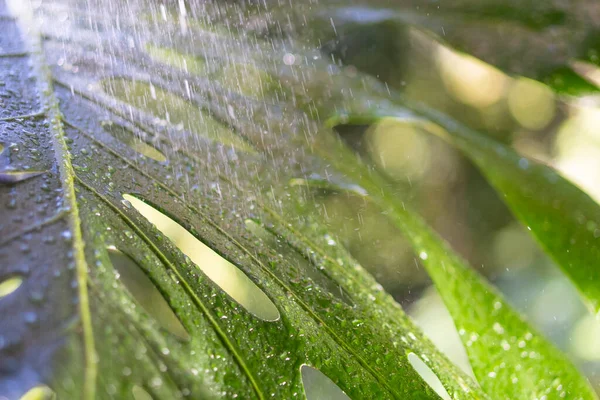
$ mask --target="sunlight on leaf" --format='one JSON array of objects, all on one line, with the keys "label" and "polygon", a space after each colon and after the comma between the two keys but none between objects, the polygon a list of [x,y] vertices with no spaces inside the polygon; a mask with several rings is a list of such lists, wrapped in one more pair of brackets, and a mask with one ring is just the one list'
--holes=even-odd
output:
[{"label": "sunlight on leaf", "polygon": [[239,269],[209,247],[201,242],[180,225],[153,207],[134,196],[125,194],[124,199],[128,201],[146,218],[153,224],[202,270],[206,275],[229,295],[255,316],[267,321],[275,321],[280,318],[279,311],[269,298]]},{"label": "sunlight on leaf", "polygon": [[[600,206],[584,192],[550,167],[522,156],[507,146],[455,122],[447,117],[420,105],[412,105],[418,113],[431,121],[420,125],[424,130],[438,136],[459,148],[482,172],[522,223],[529,229],[543,247],[552,257],[580,291],[594,314],[600,312],[600,288],[596,283],[600,278],[600,268],[594,267],[596,260],[600,258],[600,245],[597,241],[600,216]],[[378,121],[381,117],[373,115],[373,121]],[[399,119],[400,129],[405,120]],[[399,128],[397,134],[403,133]]]},{"label": "sunlight on leaf", "polygon": [[[536,333],[522,317],[507,304],[491,285],[470,267],[429,227],[421,217],[396,195],[391,193],[380,175],[374,173],[367,177],[361,176],[356,178],[369,194],[369,198],[383,210],[411,243],[413,250],[427,270],[451,315],[467,352],[474,373],[485,392],[493,398],[539,397],[552,391],[568,396],[579,395],[586,399],[597,399],[587,381],[564,355],[543,337]],[[354,166],[350,164],[351,157],[345,157],[346,162],[336,166],[351,176]]]},{"label": "sunlight on leaf", "polygon": [[160,47],[149,44],[146,47],[148,54],[154,59],[165,63],[176,68],[178,68],[195,75],[203,75],[206,71],[206,64],[204,60],[198,56],[194,56],[181,53],[173,49],[169,48]]},{"label": "sunlight on leaf", "polygon": [[[491,6],[461,0],[444,11],[434,4],[419,6],[357,3],[356,8],[326,2],[261,2],[107,0],[79,6],[75,0],[53,0],[15,5],[31,9],[19,33],[0,0],[1,47],[16,38],[28,44],[0,56],[0,111],[11,118],[0,120],[0,139],[11,151],[2,157],[24,171],[50,171],[41,179],[17,186],[4,181],[0,188],[10,196],[0,241],[1,277],[26,277],[32,303],[0,311],[0,351],[10,350],[10,367],[0,371],[0,393],[15,386],[18,395],[31,387],[30,372],[42,378],[60,397],[87,400],[129,397],[139,400],[206,397],[213,392],[224,398],[295,398],[305,392],[309,399],[381,398],[432,399],[438,397],[412,367],[422,361],[456,399],[516,398],[596,398],[570,361],[539,335],[411,209],[412,195],[431,171],[448,167],[437,163],[436,140],[419,134],[423,128],[456,143],[478,165],[541,241],[578,262],[571,277],[587,293],[598,280],[593,267],[600,254],[589,236],[579,235],[575,221],[593,233],[599,230],[597,214],[569,217],[579,203],[550,203],[569,194],[568,182],[544,192],[544,176],[555,185],[555,175],[531,174],[534,163],[464,129],[462,123],[495,128],[498,141],[512,130],[548,130],[562,115],[557,98],[545,86],[520,78],[514,79],[468,54],[455,51],[435,40],[429,40],[427,65],[379,67],[379,60],[414,61],[417,52],[404,52],[405,26],[425,26],[462,50],[487,54],[511,74],[538,64],[551,71],[569,59],[593,59],[568,50],[594,30],[580,30],[582,6],[494,0]],[[323,210],[303,213],[315,196],[302,186],[358,193],[393,230],[400,229],[430,274],[455,321],[481,387],[444,358],[393,301],[414,301],[421,287],[407,298],[386,292],[347,252],[342,238],[330,236]],[[339,113],[339,123],[359,122],[352,113],[378,112],[363,154],[352,153],[327,124],[329,115]],[[428,82],[431,96],[445,95],[437,110],[404,102],[399,91],[426,92],[412,81]],[[443,199],[462,200],[458,186],[438,182],[416,199],[420,206]],[[349,24],[372,24],[347,41],[343,15]],[[516,32],[514,40],[479,40],[509,29]],[[393,46],[372,46],[372,38],[383,32],[382,39]],[[0,303],[0,308],[22,298],[24,289]],[[575,39],[560,41],[565,28]],[[498,60],[525,51],[527,57]],[[343,61],[362,60],[360,69]],[[403,179],[416,189],[404,191]],[[116,132],[101,122],[114,121]],[[406,115],[402,130],[394,124]],[[364,58],[355,46],[368,49]],[[472,172],[468,166],[452,172]]]},{"label": "sunlight on leaf", "polygon": [[600,259],[600,244],[597,240],[596,227],[600,220],[600,206],[584,192],[564,178],[553,169],[541,163],[523,157],[508,147],[467,129],[452,129],[448,125],[450,136],[442,136],[462,150],[481,170],[522,223],[529,229],[544,248],[579,289],[594,313],[600,312],[600,288],[596,283],[600,276],[600,268],[596,267],[596,260]]},{"label": "sunlight on leaf", "polygon": [[409,353],[407,357],[409,361],[413,367],[419,374],[423,379],[443,400],[448,400],[452,399],[437,376],[421,358],[414,353]]},{"label": "sunlight on leaf", "polygon": [[351,400],[348,396],[333,382],[328,377],[318,370],[307,365],[303,365],[301,368],[302,380],[304,387],[306,398],[308,400],[323,400],[327,399],[336,400]]},{"label": "sunlight on leaf", "polygon": [[[429,273],[450,313],[469,357],[474,373],[482,387],[492,398],[538,397],[553,392],[567,396],[579,395],[586,399],[596,399],[595,394],[587,381],[563,354],[544,338],[533,330],[502,298],[482,277],[470,268],[412,211],[403,206],[395,205],[391,217],[412,242],[414,250]],[[383,204],[379,198],[378,203]]]},{"label": "sunlight on leaf", "polygon": [[55,400],[56,397],[54,392],[46,386],[36,386],[23,395],[19,400]]},{"label": "sunlight on leaf", "polygon": [[134,399],[135,400],[153,400],[152,396],[145,391],[144,389],[139,386],[135,385],[132,389],[132,395]]},{"label": "sunlight on leaf", "polygon": [[7,296],[14,292],[21,286],[23,280],[19,275],[14,277],[10,277],[7,279],[0,281],[0,298]]}]

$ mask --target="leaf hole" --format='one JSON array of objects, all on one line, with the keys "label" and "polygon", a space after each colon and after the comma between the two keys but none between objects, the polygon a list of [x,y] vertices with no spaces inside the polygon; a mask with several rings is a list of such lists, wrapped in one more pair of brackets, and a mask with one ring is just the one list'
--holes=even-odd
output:
[{"label": "leaf hole", "polygon": [[276,250],[283,258],[299,267],[299,269],[315,282],[349,306],[354,308],[354,304],[349,294],[329,276],[325,272],[321,270],[310,260],[304,257],[295,247],[288,243],[279,235],[251,219],[246,219],[245,224],[246,228],[253,234],[264,242],[269,247]]},{"label": "leaf hole", "polygon": [[190,336],[165,299],[157,288],[137,263],[130,257],[112,246],[107,248],[110,260],[113,266],[119,275],[119,279],[125,286],[129,292],[148,314],[149,314],[165,329],[179,338],[186,341],[190,339]]},{"label": "leaf hole", "polygon": [[110,133],[116,138],[126,144],[135,151],[149,158],[161,163],[168,161],[165,155],[154,147],[148,144],[129,130],[122,126],[114,123],[111,120],[110,122],[103,124],[103,128]]},{"label": "leaf hole", "polygon": [[46,385],[39,385],[32,388],[25,393],[19,400],[55,400],[56,396],[55,392]]},{"label": "leaf hole", "polygon": [[23,281],[22,277],[18,276],[12,276],[0,282],[0,298],[6,297],[14,292],[21,286]]},{"label": "leaf hole", "polygon": [[416,354],[411,352],[407,356],[408,360],[413,368],[430,387],[437,394],[444,400],[452,400],[436,373]]},{"label": "leaf hole", "polygon": [[4,171],[0,171],[0,184],[12,184],[21,182],[40,175],[45,173],[47,171],[18,171],[6,170]]},{"label": "leaf hole", "polygon": [[264,292],[238,268],[199,240],[179,224],[147,203],[129,194],[124,194],[123,198],[130,202],[132,206],[168,238],[172,241],[174,245],[192,261],[203,273],[243,307],[258,318],[268,321],[277,321],[280,317],[278,309]]},{"label": "leaf hole", "polygon": [[221,66],[216,73],[215,78],[220,81],[223,86],[246,96],[262,99],[273,90],[276,86],[274,79],[270,74],[261,69],[261,67],[251,62],[238,63],[229,61]]},{"label": "leaf hole", "polygon": [[302,365],[301,368],[302,381],[306,397],[307,400],[350,400],[350,398],[327,376],[318,370],[307,365]]},{"label": "leaf hole", "polygon": [[157,46],[150,44],[146,44],[146,51],[152,59],[180,69],[189,73],[197,75],[204,75],[207,69],[206,62],[201,56],[186,54],[170,48]]},{"label": "leaf hole", "polygon": [[132,396],[134,400],[153,400],[153,398],[146,390],[141,387],[137,385],[134,385],[131,390]]},{"label": "leaf hole", "polygon": [[[336,238],[335,242],[345,249],[350,256],[377,280],[388,293],[401,294],[400,298],[410,304],[414,297],[411,293],[419,293],[429,279],[424,269],[416,266],[413,260],[420,257],[414,253],[407,239],[403,236],[390,218],[382,212],[378,206],[357,192],[363,188],[357,185],[345,186],[343,182],[325,182],[322,187],[318,181],[316,188],[311,177],[306,183],[310,192],[311,199],[317,207],[309,211],[314,218],[319,219],[330,233]],[[363,238],[369,236],[369,241]]]},{"label": "leaf hole", "polygon": [[249,152],[255,152],[253,147],[229,128],[202,110],[201,106],[190,101],[181,96],[147,82],[137,81],[121,78],[102,81],[102,86],[106,92],[138,109],[151,114],[171,124],[178,129],[184,129],[191,133],[219,142],[225,145],[231,145],[237,149]]}]

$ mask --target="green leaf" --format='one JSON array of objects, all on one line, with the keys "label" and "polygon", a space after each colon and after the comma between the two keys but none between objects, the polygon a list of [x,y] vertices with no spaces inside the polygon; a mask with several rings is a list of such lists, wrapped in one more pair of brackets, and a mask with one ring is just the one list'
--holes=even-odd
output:
[{"label": "green leaf", "polygon": [[600,256],[598,221],[600,221],[600,206],[588,195],[549,166],[520,155],[510,148],[484,135],[471,130],[421,106],[416,113],[446,129],[447,134],[437,128],[432,130],[462,150],[480,169],[521,222],[529,229],[544,249],[557,263],[579,290],[593,313],[597,314],[600,310],[600,289],[596,283],[596,279],[600,279],[600,268],[594,267]]},{"label": "green leaf", "polygon": [[493,398],[542,398],[575,398],[596,399],[595,393],[587,381],[564,355],[531,327],[501,296],[461,259],[417,218],[395,208],[389,215],[411,239],[415,251],[427,269],[451,315],[469,357],[474,373],[485,392]]},{"label": "green leaf", "polygon": [[[456,325],[470,360],[475,375],[484,392],[492,398],[542,397],[559,398],[578,396],[589,399],[597,398],[588,382],[562,353],[538,333],[480,276],[467,265],[421,218],[410,206],[390,190],[385,180],[376,172],[358,177],[356,171],[360,162],[350,156],[348,150],[339,145],[329,158],[337,169],[358,184],[371,200],[390,218],[409,241],[434,282]],[[334,181],[330,181],[330,187],[345,189]],[[316,181],[321,188],[324,183]]]},{"label": "green leaf", "polygon": [[597,86],[591,83],[568,67],[561,67],[552,72],[542,80],[557,93],[574,96],[597,93],[599,89]]},{"label": "green leaf", "polygon": [[196,135],[216,139],[222,143],[231,145],[241,150],[248,151],[254,151],[244,140],[222,125],[212,117],[201,112],[191,103],[184,98],[176,95],[166,90],[148,83],[124,79],[114,79],[103,82],[103,87],[116,98],[165,120],[182,130],[184,129]]},{"label": "green leaf", "polygon": [[571,69],[588,82],[592,85],[597,88],[600,86],[600,68],[597,66],[588,62],[575,60],[570,63]]},{"label": "green leaf", "polygon": [[[558,398],[577,395],[592,399],[596,397],[588,382],[562,353],[540,335],[515,311],[477,274],[440,239],[403,198],[390,190],[389,182],[376,171],[369,170],[333,133],[322,129],[315,137],[311,149],[318,158],[327,160],[327,170],[302,179],[295,179],[290,182],[295,185],[305,183],[318,188],[335,188],[365,196],[378,205],[404,234],[426,267],[454,320],[470,358],[472,367],[483,390],[493,398],[540,397],[545,395]],[[441,124],[442,119],[446,118],[444,128],[464,129],[461,125],[423,106],[410,103],[393,93],[388,97],[408,107],[395,107],[386,101],[385,92],[378,89],[378,83],[374,82],[371,93],[356,89],[353,96],[362,100],[340,103],[336,98],[312,88],[315,102],[323,105],[317,110],[320,116],[335,114],[326,121],[328,125],[377,122],[385,115],[399,115],[390,118],[402,124],[410,123],[423,125],[441,134],[445,132],[431,121]],[[333,84],[342,87],[347,83],[342,76],[333,79]],[[378,106],[376,110],[370,111],[369,100]],[[362,109],[371,113],[352,113]],[[482,140],[491,140],[478,133]],[[329,105],[324,98],[333,102]],[[379,95],[378,101],[372,99]]]},{"label": "green leaf", "polygon": [[[400,202],[389,192],[385,181],[372,173],[369,178],[357,177],[350,157],[335,165],[359,185],[386,213],[406,235],[421,258],[453,318],[470,357],[472,367],[479,382],[487,393],[497,398],[511,392],[514,396],[525,393],[535,397],[546,395],[556,388],[568,395],[587,393],[587,398],[596,398],[588,383],[564,356],[548,342],[542,338],[479,277],[436,236],[404,202]],[[457,146],[477,165],[517,216],[528,228],[580,290],[594,313],[598,313],[598,269],[590,267],[598,256],[594,233],[600,208],[590,197],[549,167],[522,157],[505,145],[462,125],[442,114],[393,93],[391,97],[401,107],[377,110],[368,114],[347,115],[344,111],[330,118],[328,123],[333,126],[341,122],[350,124],[381,123],[383,118],[402,124],[414,124],[447,140]],[[408,118],[404,107],[408,108],[415,115]],[[530,375],[538,376],[531,385]],[[554,370],[549,369],[551,365],[562,365]]]},{"label": "green leaf", "polygon": [[[548,398],[580,398],[593,399],[597,398],[593,390],[587,381],[563,354],[529,326],[502,298],[459,258],[455,256],[433,235],[422,234],[427,230],[421,226],[415,249],[420,251],[419,256],[426,267],[453,318],[457,329],[468,354],[474,372],[483,389],[493,398],[540,398],[544,396]],[[399,223],[407,223],[403,217]]]},{"label": "green leaf", "polygon": [[147,51],[151,58],[161,61],[169,65],[197,75],[203,74],[206,70],[206,63],[203,58],[182,54],[173,49],[160,47],[148,43],[147,47]]},{"label": "green leaf", "polygon": [[[87,25],[90,20],[109,24],[115,17],[113,6],[130,15],[144,15],[148,5],[131,1],[98,4],[89,10],[41,4],[37,12],[44,17],[40,35],[30,23],[32,15],[22,14],[23,31],[31,34],[32,47],[6,56],[29,80],[0,68],[1,80],[15,90],[6,92],[12,105],[3,110],[0,135],[12,169],[49,172],[0,186],[2,198],[14,199],[2,210],[0,278],[6,293],[0,300],[0,359],[9,361],[0,371],[0,394],[15,398],[44,383],[60,398],[265,398],[295,398],[310,390],[303,372],[306,365],[325,374],[317,382],[332,382],[350,398],[394,398],[433,399],[437,397],[412,366],[406,355],[413,353],[425,359],[451,393],[462,398],[486,398],[479,388],[437,351],[379,285],[339,246],[327,245],[323,227],[314,219],[289,220],[281,216],[290,205],[282,206],[290,170],[269,160],[285,137],[272,135],[299,118],[295,107],[284,113],[238,94],[245,89],[225,74],[220,85],[153,59],[135,32],[146,32],[150,39],[172,28],[162,26],[154,33],[155,23],[164,19],[160,11],[151,19],[119,20],[118,33]],[[256,290],[274,306],[279,315],[256,313],[237,290]],[[201,263],[225,265],[236,272],[223,281]],[[169,32],[180,39],[204,32],[193,24]],[[282,259],[268,235],[273,235],[287,251],[299,256]],[[203,11],[217,19],[222,10],[220,4],[208,4]],[[267,238],[247,228],[249,219],[266,228]],[[17,21],[7,18],[0,21],[9,33]],[[241,35],[231,46],[250,46]],[[299,139],[310,133],[310,126],[300,126]],[[197,259],[196,248],[206,250],[211,256]],[[16,30],[10,40],[21,41]],[[67,12],[67,23],[57,25]],[[269,130],[260,125],[261,120],[271,125]],[[250,149],[268,149],[259,155]],[[17,101],[15,93],[27,95]]]},{"label": "green leaf", "polygon": [[[31,48],[15,44],[0,60],[9,60],[18,73],[0,65],[0,80],[10,87],[0,123],[0,139],[9,153],[9,171],[36,172],[23,179],[5,179],[0,188],[9,199],[0,224],[0,338],[0,355],[9,367],[0,369],[0,394],[17,397],[45,383],[60,398],[291,398],[316,396],[314,386],[322,386],[325,397],[427,399],[442,397],[474,399],[571,394],[595,399],[587,383],[562,354],[540,337],[441,241],[423,221],[389,190],[387,181],[356,158],[327,125],[332,114],[342,121],[364,115],[392,115],[412,123],[446,122],[449,128],[463,129],[444,116],[415,105],[398,106],[396,95],[372,77],[339,65],[312,42],[313,35],[337,35],[336,22],[325,9],[304,1],[293,7],[235,2],[176,3],[165,5],[136,0],[90,3],[85,10],[65,0],[60,8],[43,2],[36,10],[39,20],[25,13],[21,17],[24,32],[30,32]],[[404,231],[430,272],[456,321],[470,336],[463,335],[481,388],[437,351],[380,285],[335,242],[318,219],[301,213],[309,198],[298,183],[309,181],[367,195]],[[0,18],[9,41],[21,42],[14,19]],[[415,356],[440,379],[429,384],[415,367]],[[519,3],[497,4],[530,26],[532,21],[515,12]],[[543,13],[534,29],[555,21],[553,12]],[[321,25],[311,33],[305,18],[318,18]],[[528,357],[518,350],[523,337]],[[487,16],[467,5],[466,12]],[[545,8],[528,1],[535,11]]]},{"label": "green leaf", "polygon": [[[592,312],[596,315],[600,310],[600,289],[596,283],[600,276],[600,268],[593,267],[600,256],[599,236],[600,206],[584,192],[549,166],[518,154],[508,146],[493,139],[490,135],[482,134],[423,104],[415,102],[395,92],[388,97],[379,90],[382,101],[386,106],[373,110],[347,106],[335,111],[330,106],[328,124],[332,126],[342,123],[365,124],[374,122],[381,118],[389,117],[401,123],[412,123],[448,141],[461,150],[480,169],[520,221],[529,229],[548,254],[552,257],[580,291]],[[391,98],[397,105],[396,109],[387,102]]]},{"label": "green leaf", "polygon": [[[426,267],[462,335],[475,374],[484,391],[493,398],[533,397],[552,396],[557,398],[580,395],[584,398],[597,398],[589,384],[566,357],[548,341],[542,337],[479,276],[438,237],[410,207],[404,199],[391,191],[388,181],[375,171],[363,172],[369,169],[326,131],[321,131],[314,140],[312,150],[320,159],[326,159],[332,170],[301,179],[292,180],[292,184],[307,183],[314,187],[340,189],[368,197],[381,208],[405,235]],[[484,135],[469,129],[446,116],[421,104],[413,103],[394,92],[382,88],[380,83],[363,80],[364,90],[352,86],[354,101],[341,100],[330,94],[331,88],[322,91],[312,85],[312,97],[321,118],[332,117],[327,120],[327,125],[348,124],[364,124],[378,122],[386,116],[402,124],[416,124],[464,146],[472,146],[462,150],[482,165],[492,165],[500,156],[507,160],[513,157],[511,166],[506,164],[493,170],[505,177],[504,181],[524,190],[532,189],[528,197],[533,203],[527,210],[540,210],[541,205],[551,197],[540,189],[549,177],[558,179],[558,175],[549,171],[532,183],[527,173],[517,173],[523,169],[523,161],[505,146]],[[563,180],[561,188],[564,194],[561,199],[577,193],[592,201],[574,186]],[[550,221],[560,221],[559,214],[545,208],[536,212]],[[337,88],[349,87],[348,81],[341,74],[332,79],[332,87]],[[592,288],[596,278],[580,276],[580,283]],[[493,185],[497,182],[495,176],[487,175]],[[514,206],[513,211],[520,217],[519,210]],[[473,147],[480,151],[475,155]]]}]

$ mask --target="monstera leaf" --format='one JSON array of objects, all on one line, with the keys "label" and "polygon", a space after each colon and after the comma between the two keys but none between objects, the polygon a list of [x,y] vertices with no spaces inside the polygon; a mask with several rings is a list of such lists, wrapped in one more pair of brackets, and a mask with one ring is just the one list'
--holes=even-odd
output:
[{"label": "monstera leaf", "polygon": [[[303,2],[294,7],[236,2],[151,2],[150,1],[42,2],[29,8],[14,0],[11,10],[0,4],[0,102],[0,195],[4,203],[0,228],[0,395],[10,399],[28,396],[95,399],[250,398],[502,398],[596,398],[588,383],[559,351],[538,334],[415,213],[390,191],[385,177],[365,164],[337,135],[331,125],[388,116],[413,124],[433,123],[462,132],[452,120],[404,101],[380,81],[332,59],[314,40],[315,34],[336,34],[335,22],[328,9]],[[430,273],[463,336],[479,386],[438,352],[396,303],[315,218],[301,211],[310,203],[311,186],[353,192],[377,204],[406,235]],[[512,206],[523,220],[534,219],[519,192],[511,192]],[[500,191],[505,176],[489,175]],[[535,234],[544,244],[545,236],[537,228]],[[423,370],[436,378],[426,383]],[[598,207],[582,197],[588,208]],[[468,154],[477,147],[462,146]]]}]

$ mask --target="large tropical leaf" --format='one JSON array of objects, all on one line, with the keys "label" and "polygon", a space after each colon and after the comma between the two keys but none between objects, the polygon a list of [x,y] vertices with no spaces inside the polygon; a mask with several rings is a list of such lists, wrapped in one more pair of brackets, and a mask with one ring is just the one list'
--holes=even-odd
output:
[{"label": "large tropical leaf", "polygon": [[[61,398],[121,398],[146,392],[155,398],[193,397],[290,398],[303,394],[304,364],[321,370],[352,398],[436,398],[411,365],[406,355],[413,352],[428,360],[450,391],[475,399],[484,395],[433,348],[395,304],[341,249],[333,250],[310,220],[292,227],[277,212],[286,193],[276,172],[258,151],[271,149],[282,126],[275,123],[268,130],[252,122],[252,113],[277,113],[205,79],[156,63],[135,34],[136,29],[152,30],[156,20],[182,34],[178,25],[170,27],[170,8],[152,20],[151,6],[129,2],[95,10],[92,30],[83,10],[42,4],[44,42],[32,31],[27,39],[16,31],[16,20],[2,19],[11,40],[25,42],[3,52],[5,81],[9,88],[2,123],[2,142],[4,146],[3,197],[8,199],[2,226],[2,281],[6,288],[2,301],[2,373],[0,393],[14,399],[36,385],[47,384]],[[126,12],[139,16],[122,22],[119,30],[107,29],[114,15]],[[270,237],[286,239],[280,246],[299,256],[281,259]],[[205,245],[210,248],[203,257],[194,252]],[[216,15],[219,6],[212,6],[205,15]],[[66,24],[55,31],[55,18]],[[35,17],[23,14],[24,23]],[[199,29],[196,34],[214,35]],[[220,276],[225,269],[233,274]]]},{"label": "large tropical leaf", "polygon": [[[1,137],[3,148],[2,197],[8,199],[2,212],[0,288],[0,394],[16,399],[32,387],[45,383],[61,398],[177,398],[294,398],[326,385],[317,368],[351,398],[434,398],[438,397],[413,368],[415,355],[436,373],[445,389],[436,389],[442,397],[475,398],[524,395],[567,395],[595,398],[588,385],[566,358],[539,336],[441,241],[420,218],[389,191],[385,179],[365,166],[324,122],[329,118],[378,113],[410,120],[435,119],[436,114],[398,104],[398,98],[376,79],[340,65],[322,50],[316,39],[336,36],[336,11],[303,2],[294,7],[234,2],[184,2],[104,1],[97,4],[64,1],[39,4],[35,10],[20,10],[21,33],[7,11],[2,20],[0,81],[4,82]],[[309,182],[369,196],[406,234],[428,267],[458,326],[483,338],[469,351],[480,387],[456,368],[428,342],[400,308],[325,230],[318,220],[300,212],[311,197],[298,182]],[[517,365],[521,335],[534,355]],[[474,318],[463,295],[467,291],[480,300]],[[498,322],[512,351],[498,352]],[[539,378],[534,384],[526,383],[530,373]],[[493,369],[504,361],[506,370]],[[539,360],[552,364],[549,371]]]}]

